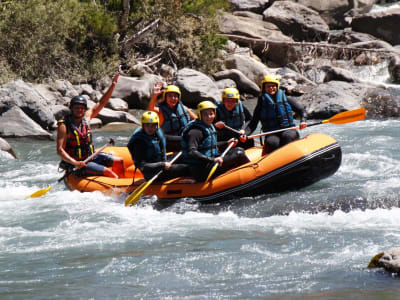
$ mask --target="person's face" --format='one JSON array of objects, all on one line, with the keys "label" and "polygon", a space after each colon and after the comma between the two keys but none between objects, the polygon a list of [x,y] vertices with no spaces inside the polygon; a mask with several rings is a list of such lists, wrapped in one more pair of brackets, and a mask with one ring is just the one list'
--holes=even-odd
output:
[{"label": "person's face", "polygon": [[237,99],[233,98],[224,98],[223,101],[224,106],[228,111],[232,111],[234,109],[237,102]]},{"label": "person's face", "polygon": [[211,108],[200,111],[201,112],[202,120],[205,124],[210,125],[213,123],[215,116],[215,110]]},{"label": "person's face", "polygon": [[157,124],[155,123],[147,123],[143,124],[143,129],[147,135],[154,135],[157,129]]},{"label": "person's face", "polygon": [[269,94],[271,95],[275,95],[277,91],[277,85],[274,83],[273,83],[268,82],[264,84],[263,89],[264,87],[264,92]]},{"label": "person's face", "polygon": [[166,102],[169,107],[169,108],[173,109],[177,104],[179,101],[179,96],[178,94],[173,92],[170,92],[165,95],[166,99]]},{"label": "person's face", "polygon": [[73,117],[78,118],[83,117],[86,111],[86,106],[79,104],[74,104],[71,109],[72,115]]}]

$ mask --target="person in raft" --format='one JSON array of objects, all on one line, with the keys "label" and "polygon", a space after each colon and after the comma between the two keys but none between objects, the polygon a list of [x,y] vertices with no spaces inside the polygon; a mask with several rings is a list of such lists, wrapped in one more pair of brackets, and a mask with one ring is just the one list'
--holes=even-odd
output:
[{"label": "person in raft", "polygon": [[156,112],[147,111],[142,115],[141,122],[141,127],[137,128],[131,137],[127,145],[128,148],[135,165],[142,173],[145,179],[149,180],[161,170],[165,170],[158,177],[156,181],[165,181],[173,178],[190,175],[188,165],[176,163],[172,164],[166,161],[166,140],[162,131],[159,127],[159,118]]},{"label": "person in raft", "polygon": [[[246,135],[251,134],[256,128],[260,120],[261,124],[261,130],[265,132],[294,127],[295,125],[293,118],[293,111],[297,113],[300,117],[300,124],[299,128],[303,129],[307,127],[305,122],[307,115],[303,107],[293,99],[287,99],[284,92],[280,87],[280,82],[277,76],[273,75],[266,75],[261,82],[261,95],[259,96],[257,104],[254,110],[252,119],[246,127],[245,131]],[[269,153],[299,138],[299,132],[293,129],[274,134],[266,135],[264,141],[264,145],[262,155]]]},{"label": "person in raft", "polygon": [[198,119],[191,121],[184,129],[182,133],[182,145],[183,161],[190,165],[190,170],[191,174],[197,181],[201,182],[206,180],[211,170],[215,163],[220,163],[215,175],[218,175],[230,169],[245,163],[249,162],[243,148],[238,147],[230,149],[223,159],[218,152],[218,147],[229,144],[233,142],[235,147],[239,140],[233,138],[227,141],[217,142],[217,135],[213,123],[216,113],[216,105],[210,101],[201,101],[197,107],[197,113]]},{"label": "person in raft", "polygon": [[[173,85],[169,85],[162,91],[162,83],[160,82],[155,84],[152,98],[148,106],[148,110],[156,112],[158,114],[160,121],[160,126],[166,138],[167,147],[166,145],[167,152],[176,152],[181,150],[181,134],[183,129],[189,122],[198,117],[191,110],[182,104],[181,99],[181,92],[178,86]],[[155,106],[157,98],[162,92],[162,98],[161,103]]]},{"label": "person in raft", "polygon": [[230,139],[238,136],[238,134],[227,128],[224,126],[226,125],[240,132],[240,137],[239,142],[237,146],[242,148],[247,149],[254,146],[254,140],[252,139],[247,140],[245,134],[244,128],[247,122],[251,120],[252,116],[248,109],[242,105],[239,92],[236,88],[225,88],[222,93],[222,101],[217,103],[216,117],[214,126],[218,129],[217,134],[218,141],[226,141]]},{"label": "person in raft", "polygon": [[70,102],[70,114],[63,117],[58,121],[57,138],[57,154],[61,157],[60,168],[70,172],[75,166],[78,170],[74,173],[81,177],[94,175],[98,175],[117,178],[124,175],[124,170],[123,159],[110,154],[101,152],[90,161],[85,164],[84,160],[94,153],[94,148],[90,126],[90,120],[96,117],[103,107],[108,103],[119,77],[119,72],[114,77],[111,85],[106,92],[101,98],[101,100],[88,110],[87,99],[81,95],[73,97]]}]

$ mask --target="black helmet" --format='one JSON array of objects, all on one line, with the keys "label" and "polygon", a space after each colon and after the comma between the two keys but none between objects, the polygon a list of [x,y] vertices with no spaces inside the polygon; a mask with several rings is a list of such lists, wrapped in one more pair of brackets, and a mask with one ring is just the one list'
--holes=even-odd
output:
[{"label": "black helmet", "polygon": [[71,99],[70,104],[70,108],[74,107],[72,106],[77,104],[84,105],[87,109],[87,101],[84,97],[80,95],[81,96],[76,96]]}]

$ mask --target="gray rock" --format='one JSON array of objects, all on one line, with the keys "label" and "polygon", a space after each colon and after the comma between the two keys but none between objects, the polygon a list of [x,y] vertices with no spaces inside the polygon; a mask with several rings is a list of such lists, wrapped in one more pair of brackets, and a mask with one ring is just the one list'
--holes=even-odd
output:
[{"label": "gray rock", "polygon": [[0,151],[4,151],[7,152],[15,158],[17,158],[16,155],[13,150],[9,143],[4,139],[0,137]]},{"label": "gray rock", "polygon": [[25,137],[29,137],[43,139],[51,139],[52,135],[46,131],[39,125],[35,122],[18,107],[14,106],[0,116],[0,136],[5,137],[18,137],[16,138]]},{"label": "gray rock", "polygon": [[392,248],[388,250],[381,253],[373,258],[377,258],[377,261],[371,261],[369,267],[382,267],[387,271],[393,273],[399,273],[400,271],[400,248]]},{"label": "gray rock", "polygon": [[400,84],[400,55],[395,55],[391,57],[388,68],[391,80],[394,83]]},{"label": "gray rock", "polygon": [[185,68],[177,71],[177,80],[176,84],[180,88],[182,95],[182,102],[186,105],[190,107],[196,107],[199,102],[207,100],[214,102],[220,98],[220,93],[218,88],[214,81],[203,73],[191,69]]},{"label": "gray rock", "polygon": [[243,73],[238,70],[234,69],[228,69],[230,70],[226,70],[218,72],[214,74],[213,75],[214,79],[218,81],[221,80],[226,79],[230,79],[234,81],[235,82],[240,93],[247,93],[251,94],[255,96],[259,94],[260,93],[260,89],[258,85],[245,76]]},{"label": "gray rock", "polygon": [[126,122],[131,123],[140,124],[140,121],[132,115],[126,112],[118,111],[114,111],[110,109],[106,108],[103,108],[99,113],[97,116],[102,122],[103,124],[107,124],[113,122]]},{"label": "gray rock", "polygon": [[234,80],[226,78],[228,79],[224,79],[217,81],[216,82],[217,87],[221,90],[225,89],[226,88],[238,88]]},{"label": "gray rock", "polygon": [[266,8],[268,5],[270,1],[268,0],[230,0],[230,2],[232,10],[241,11],[251,11],[255,13],[261,14]]},{"label": "gray rock", "polygon": [[260,84],[264,76],[272,72],[270,70],[267,66],[251,57],[239,55],[235,54],[230,56],[225,60],[225,64],[228,69],[236,69],[240,71],[249,79],[254,82],[258,85]]},{"label": "gray rock", "polygon": [[107,107],[113,110],[120,111],[128,111],[128,106],[127,102],[119,98],[111,98],[107,104],[106,107]]}]

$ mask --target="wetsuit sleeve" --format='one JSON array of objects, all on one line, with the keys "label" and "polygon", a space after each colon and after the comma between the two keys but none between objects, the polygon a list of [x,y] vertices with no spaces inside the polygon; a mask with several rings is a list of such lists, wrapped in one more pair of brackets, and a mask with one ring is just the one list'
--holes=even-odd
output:
[{"label": "wetsuit sleeve", "polygon": [[259,120],[260,120],[259,117],[261,110],[261,100],[262,99],[258,98],[258,101],[253,113],[252,117],[249,123],[246,127],[245,129],[245,133],[246,135],[250,135],[257,127]]},{"label": "wetsuit sleeve", "polygon": [[145,167],[148,168],[163,168],[166,164],[163,162],[150,163],[146,162],[146,145],[145,141],[137,140],[132,143],[130,141],[128,144],[128,148],[133,160],[135,161],[135,165],[138,169],[139,168],[142,172]]},{"label": "wetsuit sleeve", "polygon": [[292,97],[287,97],[288,102],[291,106],[294,112],[295,111],[300,117],[300,122],[305,122],[307,118],[307,113],[303,106],[299,103]]},{"label": "wetsuit sleeve", "polygon": [[204,138],[203,132],[199,129],[191,129],[187,134],[189,151],[189,155],[194,159],[202,161],[205,163],[213,162],[215,158],[207,156],[198,151],[198,149],[199,145]]},{"label": "wetsuit sleeve", "polygon": [[170,142],[180,142],[181,140],[181,136],[179,135],[172,135],[164,134],[164,135],[166,139],[167,143]]}]

